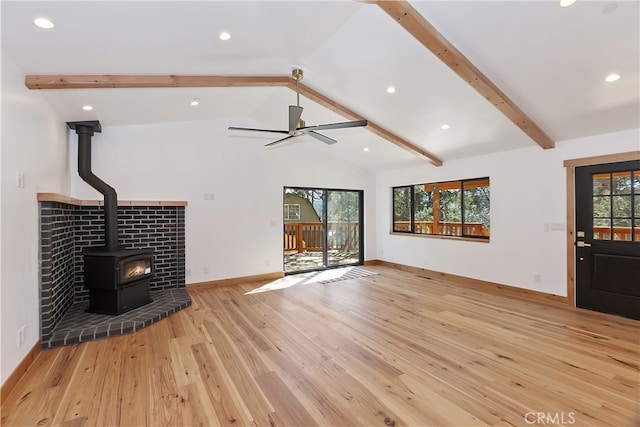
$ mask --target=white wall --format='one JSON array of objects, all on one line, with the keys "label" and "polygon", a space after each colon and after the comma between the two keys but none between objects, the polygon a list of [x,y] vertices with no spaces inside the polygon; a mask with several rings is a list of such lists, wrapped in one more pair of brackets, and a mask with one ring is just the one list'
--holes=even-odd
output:
[{"label": "white wall", "polygon": [[[68,150],[65,126],[38,93],[25,88],[23,74],[3,50],[2,55],[1,122],[1,212],[0,216],[1,242],[0,262],[1,346],[1,379],[3,383],[39,338],[39,280],[38,271],[39,245],[37,192],[55,192],[65,194],[69,193]],[[17,346],[17,332],[22,326],[26,326],[26,340],[21,346]],[[25,174],[25,188],[17,188],[16,183],[16,174]]]},{"label": "white wall", "polygon": [[[377,175],[377,258],[393,262],[559,295],[566,297],[566,171],[562,164],[564,160],[640,149],[640,131],[634,130],[561,142],[552,150],[543,150],[534,145],[530,148],[448,162],[442,167],[424,167],[382,172]],[[484,243],[411,236],[391,235],[391,186],[481,177],[490,176],[491,194],[491,243]],[[554,225],[559,225],[564,229],[553,231]],[[540,282],[535,281],[535,276],[540,276]]]},{"label": "white wall", "polygon": [[[105,127],[93,137],[93,172],[115,188],[120,200],[186,200],[186,267],[190,272],[187,283],[283,271],[282,239],[283,227],[282,212],[283,186],[293,186],[360,189],[365,191],[365,258],[373,258],[375,254],[375,191],[373,175],[369,172],[355,168],[330,155],[331,148],[312,139],[268,150],[262,146],[271,139],[230,136],[227,127],[230,120],[155,125]],[[77,176],[75,161],[77,138],[74,133],[71,137],[72,196],[81,199],[97,199],[102,197]],[[234,118],[232,122],[242,126],[257,126],[240,118]],[[205,194],[213,194],[213,200],[205,200]]]}]

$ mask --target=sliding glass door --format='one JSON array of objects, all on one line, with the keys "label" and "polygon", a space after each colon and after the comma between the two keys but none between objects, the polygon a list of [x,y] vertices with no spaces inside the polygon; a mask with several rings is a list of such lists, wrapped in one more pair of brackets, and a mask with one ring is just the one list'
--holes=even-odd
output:
[{"label": "sliding glass door", "polygon": [[363,192],[359,190],[341,190],[293,187],[285,187],[283,211],[284,225],[284,273],[292,273],[321,270],[338,266],[363,264],[363,241]]}]

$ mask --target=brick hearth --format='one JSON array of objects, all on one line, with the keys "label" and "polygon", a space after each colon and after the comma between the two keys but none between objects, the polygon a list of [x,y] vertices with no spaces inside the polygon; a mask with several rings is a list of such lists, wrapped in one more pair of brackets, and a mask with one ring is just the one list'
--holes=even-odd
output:
[{"label": "brick hearth", "polygon": [[120,202],[118,208],[118,221],[120,243],[126,247],[136,249],[153,248],[155,273],[150,285],[153,303],[119,316],[108,316],[83,312],[88,303],[88,290],[83,287],[83,267],[82,248],[89,246],[101,246],[104,240],[104,229],[102,208],[97,201],[81,201],[47,193],[37,195],[40,202],[40,227],[41,249],[40,256],[41,314],[41,337],[43,349],[135,331],[190,305],[191,301],[185,289],[185,202]]}]

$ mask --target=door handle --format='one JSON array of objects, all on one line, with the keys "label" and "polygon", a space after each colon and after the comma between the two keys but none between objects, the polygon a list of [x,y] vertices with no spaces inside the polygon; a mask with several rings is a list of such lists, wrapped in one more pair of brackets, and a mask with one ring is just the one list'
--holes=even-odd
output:
[{"label": "door handle", "polygon": [[577,241],[576,243],[578,248],[579,247],[591,247],[591,245],[590,243],[586,243],[582,241]]}]

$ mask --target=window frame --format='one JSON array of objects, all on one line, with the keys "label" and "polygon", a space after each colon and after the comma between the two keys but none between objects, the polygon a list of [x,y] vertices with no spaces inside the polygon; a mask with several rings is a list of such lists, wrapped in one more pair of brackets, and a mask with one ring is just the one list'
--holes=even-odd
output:
[{"label": "window frame", "polygon": [[[490,177],[486,177],[473,178],[458,180],[432,182],[408,185],[395,186],[391,188],[392,208],[392,216],[391,233],[414,235],[427,237],[446,238],[482,241],[490,241]],[[416,187],[423,187],[424,191],[432,192],[431,200],[432,220],[434,224],[440,224],[441,211],[440,198],[440,192],[445,191],[456,190],[460,192],[459,203],[460,220],[458,229],[460,234],[447,234],[441,233],[439,225],[435,227],[432,224],[430,232],[425,232],[424,227],[416,227]],[[465,209],[465,192],[472,188],[482,188],[489,188],[489,224],[483,224],[483,229],[488,234],[469,234],[464,231],[468,230],[465,219],[466,215]],[[396,192],[399,190],[408,191],[410,195],[409,205],[410,215],[410,222],[408,230],[397,227],[396,210]],[[482,185],[485,181],[487,185]]]},{"label": "window frame", "polygon": [[[405,186],[392,187],[392,231],[398,233],[404,233],[413,234],[414,232],[414,190],[412,185],[403,185]],[[396,210],[396,205],[395,190],[398,189],[408,189],[409,195],[409,230],[396,229],[396,218],[395,214]]]}]

